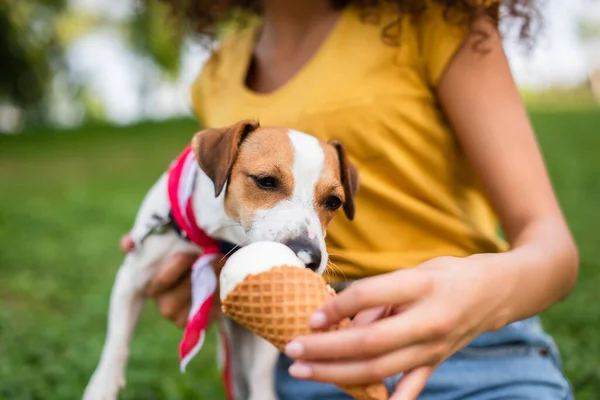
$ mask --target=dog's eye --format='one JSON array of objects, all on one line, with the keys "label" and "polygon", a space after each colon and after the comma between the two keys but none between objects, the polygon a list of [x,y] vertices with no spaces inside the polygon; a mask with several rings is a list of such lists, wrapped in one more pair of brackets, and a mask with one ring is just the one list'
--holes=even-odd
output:
[{"label": "dog's eye", "polygon": [[328,197],[325,201],[325,205],[329,210],[334,211],[338,209],[342,204],[342,200],[338,197],[333,195]]},{"label": "dog's eye", "polygon": [[269,176],[263,177],[258,177],[254,176],[252,177],[256,185],[260,188],[266,190],[274,190],[278,188],[279,187],[279,183],[277,179],[277,178]]}]

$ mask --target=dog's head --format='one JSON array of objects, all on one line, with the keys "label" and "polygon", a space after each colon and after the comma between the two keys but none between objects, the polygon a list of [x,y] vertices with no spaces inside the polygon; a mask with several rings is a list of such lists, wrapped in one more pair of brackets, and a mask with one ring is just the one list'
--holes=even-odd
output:
[{"label": "dog's head", "polygon": [[323,142],[304,133],[283,128],[261,127],[254,121],[242,121],[232,126],[214,129],[207,129],[196,134],[191,143],[201,169],[213,181],[217,197],[225,190],[224,206],[228,216],[241,224],[246,233],[248,243],[266,240],[280,242],[290,247],[307,266],[315,271],[324,272],[328,257],[325,245],[326,228],[341,207],[351,221],[354,217],[355,211],[354,198],[358,189],[358,172],[347,156],[343,144],[338,141]]}]

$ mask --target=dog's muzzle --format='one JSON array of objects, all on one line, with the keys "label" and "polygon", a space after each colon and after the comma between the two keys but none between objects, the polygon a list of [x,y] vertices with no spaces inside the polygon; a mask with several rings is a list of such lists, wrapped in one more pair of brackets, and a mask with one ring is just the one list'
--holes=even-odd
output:
[{"label": "dog's muzzle", "polygon": [[318,245],[306,239],[300,238],[292,239],[288,241],[283,243],[291,249],[296,255],[306,266],[308,268],[314,271],[317,271],[321,263],[322,258],[320,249]]}]

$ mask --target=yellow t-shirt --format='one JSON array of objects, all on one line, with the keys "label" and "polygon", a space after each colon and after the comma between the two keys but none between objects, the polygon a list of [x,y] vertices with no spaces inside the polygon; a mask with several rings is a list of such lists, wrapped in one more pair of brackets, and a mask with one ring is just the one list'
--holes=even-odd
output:
[{"label": "yellow t-shirt", "polygon": [[212,55],[192,88],[192,100],[195,114],[207,126],[224,126],[245,118],[258,118],[263,126],[278,125],[306,132],[324,140],[336,138],[343,141],[360,172],[361,184],[356,200],[356,218],[351,222],[340,212],[328,229],[327,242],[331,260],[338,268],[331,269],[339,277],[354,279],[414,266],[436,256],[464,256],[476,253],[504,251],[505,244],[498,235],[496,218],[437,101],[435,89],[447,65],[464,40],[466,29],[445,21],[441,7],[434,4],[416,20],[407,19],[402,23],[398,47],[385,44],[381,39],[382,25],[388,22],[384,18],[380,25],[362,22],[356,9],[347,8],[319,50],[299,73],[278,90],[268,94],[259,94],[248,89],[244,83],[257,30],[255,25],[228,37]]}]

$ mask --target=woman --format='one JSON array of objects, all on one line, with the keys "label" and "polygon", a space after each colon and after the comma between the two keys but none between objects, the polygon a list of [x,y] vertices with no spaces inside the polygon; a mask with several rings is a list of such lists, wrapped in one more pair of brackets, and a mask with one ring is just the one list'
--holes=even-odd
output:
[{"label": "woman", "polygon": [[[396,399],[486,399],[499,398],[564,399],[572,397],[553,340],[542,331],[537,315],[565,297],[575,286],[579,256],[550,184],[537,144],[506,59],[498,30],[498,5],[491,1],[365,0],[233,0],[216,2],[196,0],[185,7],[172,0],[177,15],[185,15],[199,32],[212,35],[224,21],[242,21],[214,52],[191,90],[195,114],[208,126],[223,126],[245,118],[258,117],[263,125],[280,125],[308,132],[322,139],[341,138],[361,172],[362,182],[356,201],[358,215],[353,223],[339,216],[328,231],[328,244],[333,264],[333,281],[358,280],[313,316],[312,324],[319,328],[356,314],[353,330],[312,335],[290,342],[277,367],[277,395],[282,399],[347,398],[330,383],[356,383],[385,377]],[[156,298],[164,315],[184,325],[189,308],[189,279],[185,279],[194,257],[182,254],[169,262],[147,291]],[[523,22],[522,37],[526,39],[533,6],[530,0],[507,1],[507,15]],[[496,215],[507,239],[506,244],[498,233]]]}]

